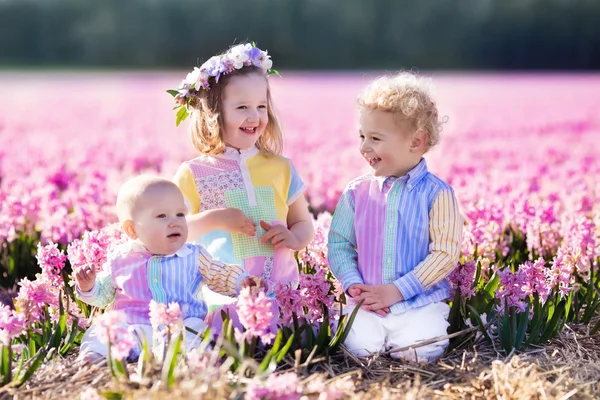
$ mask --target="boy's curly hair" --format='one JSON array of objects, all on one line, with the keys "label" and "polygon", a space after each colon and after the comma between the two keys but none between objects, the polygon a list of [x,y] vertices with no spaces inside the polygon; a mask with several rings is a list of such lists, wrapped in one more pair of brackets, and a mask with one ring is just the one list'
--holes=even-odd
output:
[{"label": "boy's curly hair", "polygon": [[439,134],[442,129],[442,124],[447,121],[439,118],[437,106],[430,93],[430,79],[419,77],[412,73],[401,72],[392,76],[383,76],[371,82],[359,97],[358,102],[359,107],[369,110],[377,110],[392,113],[404,121],[408,121],[414,133],[421,131],[426,132],[428,139],[426,151],[439,143]]}]

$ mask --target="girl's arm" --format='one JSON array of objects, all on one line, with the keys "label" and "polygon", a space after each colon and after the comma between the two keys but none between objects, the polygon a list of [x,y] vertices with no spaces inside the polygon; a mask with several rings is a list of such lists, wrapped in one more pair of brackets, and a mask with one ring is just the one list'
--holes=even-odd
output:
[{"label": "girl's arm", "polygon": [[291,249],[296,251],[304,249],[309,243],[311,243],[315,235],[312,216],[309,211],[307,202],[304,195],[302,195],[289,206],[287,221],[288,228],[295,237],[298,245]]},{"label": "girl's arm", "polygon": [[215,229],[220,229],[243,234],[250,236],[254,236],[256,226],[241,210],[233,208],[223,208],[200,211],[200,204],[201,200],[196,185],[192,171],[187,163],[183,163],[179,168],[172,181],[180,188],[189,211],[189,215],[186,218],[188,225],[188,241],[193,241],[199,237]]},{"label": "girl's arm", "polygon": [[215,229],[220,229],[232,232],[239,233],[253,237],[256,233],[256,224],[247,217],[241,210],[234,208],[221,208],[219,209],[207,210],[186,217],[188,225],[188,241],[192,241],[202,235]]}]

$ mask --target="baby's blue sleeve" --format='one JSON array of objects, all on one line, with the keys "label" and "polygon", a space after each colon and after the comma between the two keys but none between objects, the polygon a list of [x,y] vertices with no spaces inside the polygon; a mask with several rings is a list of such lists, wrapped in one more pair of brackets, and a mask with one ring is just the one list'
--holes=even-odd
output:
[{"label": "baby's blue sleeve", "polygon": [[306,186],[299,175],[292,161],[290,160],[291,169],[290,170],[291,177],[290,178],[290,185],[288,190],[288,194],[287,203],[288,206],[295,202],[304,192],[306,190]]}]

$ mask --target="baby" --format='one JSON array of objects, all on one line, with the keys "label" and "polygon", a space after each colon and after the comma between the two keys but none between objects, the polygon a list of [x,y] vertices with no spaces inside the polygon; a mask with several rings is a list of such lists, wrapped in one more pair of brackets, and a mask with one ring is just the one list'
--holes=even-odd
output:
[{"label": "baby", "polygon": [[[101,272],[97,276],[93,265],[75,272],[76,294],[81,301],[102,308],[112,305],[113,310],[123,310],[127,318],[126,323],[152,343],[152,328],[150,324],[149,305],[151,300],[165,304],[176,302],[181,308],[184,325],[200,333],[207,327],[204,321],[207,311],[207,307],[200,294],[201,283],[205,282],[212,291],[228,296],[236,296],[241,288],[257,284],[239,265],[228,265],[213,259],[202,246],[186,242],[188,231],[186,220],[187,209],[182,193],[176,185],[168,180],[158,177],[142,175],[128,181],[119,192],[116,205],[118,217],[124,231],[131,240],[118,246],[110,251]],[[98,340],[97,325],[92,324],[83,337],[79,359],[86,363],[98,363],[108,356],[108,345]],[[186,350],[191,349],[195,335],[187,331],[186,336]],[[130,360],[138,358],[140,349],[138,345],[129,355]]]}]

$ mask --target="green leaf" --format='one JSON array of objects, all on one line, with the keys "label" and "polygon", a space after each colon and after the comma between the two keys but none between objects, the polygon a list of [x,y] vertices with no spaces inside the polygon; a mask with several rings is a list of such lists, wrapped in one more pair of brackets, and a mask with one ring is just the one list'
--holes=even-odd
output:
[{"label": "green leaf", "polygon": [[65,342],[63,346],[61,347],[60,352],[61,356],[65,356],[68,352],[73,346],[76,338],[77,337],[79,332],[79,328],[78,324],[79,320],[77,317],[73,317],[69,336],[67,337]]},{"label": "green leaf", "polygon": [[534,295],[533,306],[534,310],[530,333],[525,344],[527,346],[530,344],[536,344],[540,334],[540,328],[544,320],[546,320],[548,302],[542,307],[541,303],[540,303],[538,294],[537,293]]},{"label": "green leaf", "polygon": [[119,376],[125,378],[123,379],[128,380],[128,373],[125,365],[124,364],[123,360],[114,360],[114,367]]},{"label": "green leaf", "polygon": [[166,92],[170,94],[174,97],[178,95],[180,93],[176,90],[171,89],[166,91]]},{"label": "green leaf", "polygon": [[317,339],[317,343],[318,353],[324,350],[326,346],[326,343],[330,337],[329,315],[329,311],[327,307],[323,304],[323,320],[319,328],[319,331]]},{"label": "green leaf", "polygon": [[270,349],[265,356],[259,366],[257,372],[259,374],[263,374],[261,373],[267,372],[269,373],[275,370],[277,365],[274,361],[273,363],[274,354],[273,349]]},{"label": "green leaf", "polygon": [[162,378],[168,388],[172,387],[175,382],[175,369],[179,356],[181,352],[182,334],[177,334],[175,340],[170,342],[164,364],[168,368],[163,368],[163,374]]},{"label": "green leaf", "polygon": [[17,378],[17,380],[15,383],[15,387],[19,387],[26,383],[27,381],[39,367],[42,363],[47,354],[47,348],[40,348],[36,355],[31,359],[33,360],[23,375]]},{"label": "green leaf", "polygon": [[558,326],[565,306],[565,302],[561,301],[556,308],[550,321],[546,326],[542,335],[540,338],[539,344],[543,344],[552,337],[554,336],[557,331]]},{"label": "green leaf", "polygon": [[279,352],[276,357],[276,359],[277,365],[282,360],[289,351],[294,341],[294,334],[292,334],[288,339],[286,343],[282,349]]},{"label": "green leaf", "polygon": [[510,326],[509,317],[508,303],[505,298],[505,303],[504,312],[502,317],[499,322],[498,331],[501,345],[507,354],[511,352],[513,348],[511,340]]},{"label": "green leaf", "polygon": [[189,115],[188,111],[187,111],[186,107],[181,107],[177,113],[176,115],[177,117],[176,122],[176,126],[179,126],[180,123],[186,119]]},{"label": "green leaf", "polygon": [[[582,321],[581,322],[587,325],[595,315],[599,305],[600,305],[600,301],[598,297],[594,297],[592,301],[586,304],[586,308],[582,317]],[[588,290],[593,291],[593,288],[589,288]]]},{"label": "green leaf", "polygon": [[12,379],[12,347],[10,342],[7,346],[0,346],[0,348],[2,351],[0,362],[0,371],[2,386],[8,384]]},{"label": "green leaf", "polygon": [[108,391],[105,391],[101,392],[101,394],[105,399],[110,400],[121,400],[123,397],[123,392],[116,392]]},{"label": "green leaf", "polygon": [[500,281],[500,278],[498,274],[494,272],[494,273],[484,288],[484,292],[485,292],[492,298],[493,298]]},{"label": "green leaf", "polygon": [[460,291],[456,290],[448,318],[448,322],[450,323],[449,332],[452,333],[459,331],[462,327],[462,319],[460,315],[461,304],[464,300],[460,293]]},{"label": "green leaf", "polygon": [[[344,331],[340,338],[338,343],[344,343],[346,339],[350,332],[352,325],[359,310],[364,301],[365,300],[361,300],[355,307],[351,314],[349,319],[346,324],[343,328]],[[338,329],[342,329],[342,327],[338,325]],[[312,333],[312,329],[308,329],[311,331]]]},{"label": "green leaf", "polygon": [[[567,299],[567,302],[565,310],[565,319],[569,320],[569,316],[572,308],[572,304],[574,292],[572,291],[571,291]],[[575,314],[574,312],[573,314]]]},{"label": "green leaf", "polygon": [[529,312],[531,305],[528,299],[526,310],[523,312],[518,314],[516,330],[515,341],[514,340],[515,349],[519,350],[522,347],[526,332],[529,322]]},{"label": "green leaf", "polygon": [[471,317],[474,318],[477,325],[484,336],[489,342],[492,342],[492,340],[488,333],[486,328],[479,314],[472,306],[468,305],[466,305],[467,309],[468,307],[471,313]]}]

